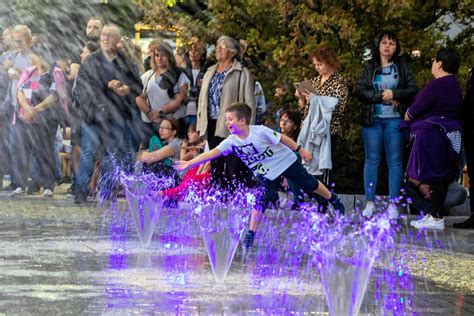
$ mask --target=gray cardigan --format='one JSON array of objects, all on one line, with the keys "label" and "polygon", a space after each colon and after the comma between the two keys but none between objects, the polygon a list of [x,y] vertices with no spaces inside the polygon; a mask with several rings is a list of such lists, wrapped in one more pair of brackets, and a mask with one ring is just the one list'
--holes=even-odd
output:
[{"label": "gray cardigan", "polygon": [[311,175],[321,175],[323,169],[332,169],[331,150],[330,125],[332,113],[339,101],[338,98],[326,96],[318,96],[314,94],[311,94],[309,112],[303,123],[300,133],[296,142],[312,154],[313,158],[311,162],[307,162],[303,161],[303,165]]},{"label": "gray cardigan", "polygon": [[[239,61],[235,60],[233,64],[226,76],[221,91],[221,102],[217,120],[215,136],[225,138],[230,135],[225,123],[225,111],[233,102],[244,102],[249,105],[252,111],[252,115],[250,124],[255,124],[256,110],[256,104],[254,92],[255,88],[253,79],[248,70]],[[203,80],[200,92],[197,115],[197,130],[201,136],[206,136],[208,125],[208,92],[210,82],[217,68],[217,64],[210,67],[205,74]]]}]

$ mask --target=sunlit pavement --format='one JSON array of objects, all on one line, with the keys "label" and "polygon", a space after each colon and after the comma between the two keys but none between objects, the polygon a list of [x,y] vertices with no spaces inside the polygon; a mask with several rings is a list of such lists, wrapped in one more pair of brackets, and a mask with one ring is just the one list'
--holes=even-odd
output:
[{"label": "sunlit pavement", "polygon": [[[319,275],[308,255],[295,258],[287,255],[284,230],[276,233],[273,229],[282,218],[292,216],[297,220],[296,212],[269,211],[249,254],[239,247],[224,285],[215,284],[206,252],[198,227],[188,210],[167,210],[158,223],[149,249],[142,249],[125,202],[121,201],[115,206],[99,207],[93,202],[78,206],[65,197],[66,185],[56,188],[54,199],[35,196],[10,197],[4,192],[0,193],[0,314],[13,315],[37,314],[44,315],[113,314],[241,314],[255,315],[266,314],[328,314],[328,309]],[[466,217],[449,217],[448,228],[442,232],[419,232],[405,226],[397,234],[397,247],[387,250],[376,261],[361,309],[360,315],[474,315],[474,230],[457,230],[450,227],[453,221],[461,220]]]}]

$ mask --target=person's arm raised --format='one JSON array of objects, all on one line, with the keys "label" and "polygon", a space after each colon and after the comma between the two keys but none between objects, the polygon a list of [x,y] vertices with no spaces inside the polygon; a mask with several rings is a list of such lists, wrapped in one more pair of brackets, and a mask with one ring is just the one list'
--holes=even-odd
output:
[{"label": "person's arm raised", "polygon": [[216,148],[215,148],[211,150],[203,153],[192,159],[188,161],[178,161],[175,167],[178,170],[183,170],[200,164],[214,159],[222,155],[222,152]]},{"label": "person's arm raised", "polygon": [[175,151],[171,146],[167,145],[162,148],[151,152],[144,151],[138,154],[137,160],[142,162],[149,163],[157,162],[173,156],[177,153]]}]

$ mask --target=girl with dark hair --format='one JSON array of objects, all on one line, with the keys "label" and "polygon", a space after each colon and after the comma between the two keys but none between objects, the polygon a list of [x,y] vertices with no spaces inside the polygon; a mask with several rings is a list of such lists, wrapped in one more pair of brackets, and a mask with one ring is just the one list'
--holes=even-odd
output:
[{"label": "girl with dark hair", "polygon": [[151,152],[145,151],[141,152],[138,157],[138,160],[146,163],[150,163],[162,161],[168,158],[174,161],[179,160],[180,156],[180,141],[178,136],[180,133],[180,127],[179,123],[176,119],[172,118],[165,118],[161,120],[159,131],[159,138],[161,141],[162,147],[158,145],[158,148],[151,148]]},{"label": "girl with dark hair", "polygon": [[283,111],[280,115],[280,132],[285,135],[289,137],[295,141],[297,140],[300,130],[301,122],[301,116],[299,112],[293,111]]},{"label": "girl with dark hair", "polygon": [[406,173],[408,180],[415,184],[422,191],[428,187],[432,206],[429,213],[420,220],[413,221],[409,224],[418,229],[424,228],[429,229],[443,230],[445,226],[443,217],[445,213],[444,202],[446,198],[448,185],[454,180],[457,171],[461,146],[461,125],[459,119],[459,114],[462,107],[462,92],[460,84],[455,76],[460,66],[460,57],[456,50],[449,49],[441,49],[437,53],[432,63],[431,71],[434,77],[417,96],[405,115],[405,120],[402,127],[410,132],[413,143],[412,149],[409,159]]},{"label": "girl with dark hair", "polygon": [[[173,188],[161,191],[161,195],[162,195],[169,199],[181,200],[185,198],[191,188],[197,194],[205,194],[205,188],[209,187],[211,177],[210,168],[210,162],[192,168],[187,172],[179,185]],[[187,161],[193,159],[206,150],[209,150],[206,140],[200,136],[196,129],[196,124],[194,123],[189,126],[187,134],[188,138],[182,141],[180,159],[182,161]]]},{"label": "girl with dark hair", "polygon": [[[300,132],[301,120],[301,116],[299,112],[287,110],[288,111],[284,111],[280,114],[279,129],[281,134],[287,136],[296,142]],[[293,202],[292,208],[294,209],[298,208],[300,203],[304,200],[303,192],[300,187],[293,183],[293,182],[282,177],[282,186],[285,191],[288,191],[288,188],[293,194]],[[297,153],[295,153],[299,161],[301,161],[301,156]],[[284,202],[279,204],[286,204]]]},{"label": "girl with dark hair", "polygon": [[399,195],[403,175],[402,164],[403,140],[401,134],[398,130],[404,111],[409,105],[417,90],[416,82],[407,62],[399,54],[401,50],[398,38],[395,34],[388,32],[383,32],[378,39],[377,46],[373,53],[372,59],[366,62],[356,85],[356,93],[358,98],[363,104],[361,114],[365,156],[364,173],[364,186],[367,203],[362,213],[364,217],[371,217],[375,210],[375,196],[377,184],[379,166],[382,159],[383,148],[385,151],[389,174],[389,191],[390,201],[388,209],[389,217],[393,219],[398,218],[399,214],[396,203]]}]

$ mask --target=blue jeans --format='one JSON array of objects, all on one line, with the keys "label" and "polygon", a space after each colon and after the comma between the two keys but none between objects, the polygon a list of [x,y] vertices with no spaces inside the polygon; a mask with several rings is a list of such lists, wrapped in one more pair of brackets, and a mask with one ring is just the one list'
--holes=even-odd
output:
[{"label": "blue jeans", "polygon": [[91,124],[81,123],[82,135],[82,146],[78,173],[76,183],[77,193],[86,195],[88,191],[88,186],[93,170],[97,155],[100,151],[104,153],[104,157],[101,164],[101,174],[99,182],[99,189],[105,198],[108,198],[119,185],[119,179],[118,168],[123,168],[127,164],[129,168],[133,168],[133,164],[124,160],[127,153],[131,152],[131,143],[130,122],[128,121],[121,125],[108,122],[106,129]]},{"label": "blue jeans", "polygon": [[80,194],[87,195],[88,191],[88,185],[94,169],[94,166],[98,152],[102,147],[104,139],[104,132],[100,127],[82,122],[81,125],[81,144],[82,142],[81,153],[79,163],[78,174],[76,178],[76,191]]},{"label": "blue jeans", "polygon": [[364,173],[364,184],[366,199],[369,201],[374,201],[376,191],[379,167],[382,157],[382,149],[385,149],[386,158],[389,174],[389,195],[391,199],[396,198],[399,194],[403,174],[402,167],[402,161],[403,141],[401,133],[398,130],[402,118],[375,118],[373,127],[363,127],[362,132],[364,143],[365,156]]}]

